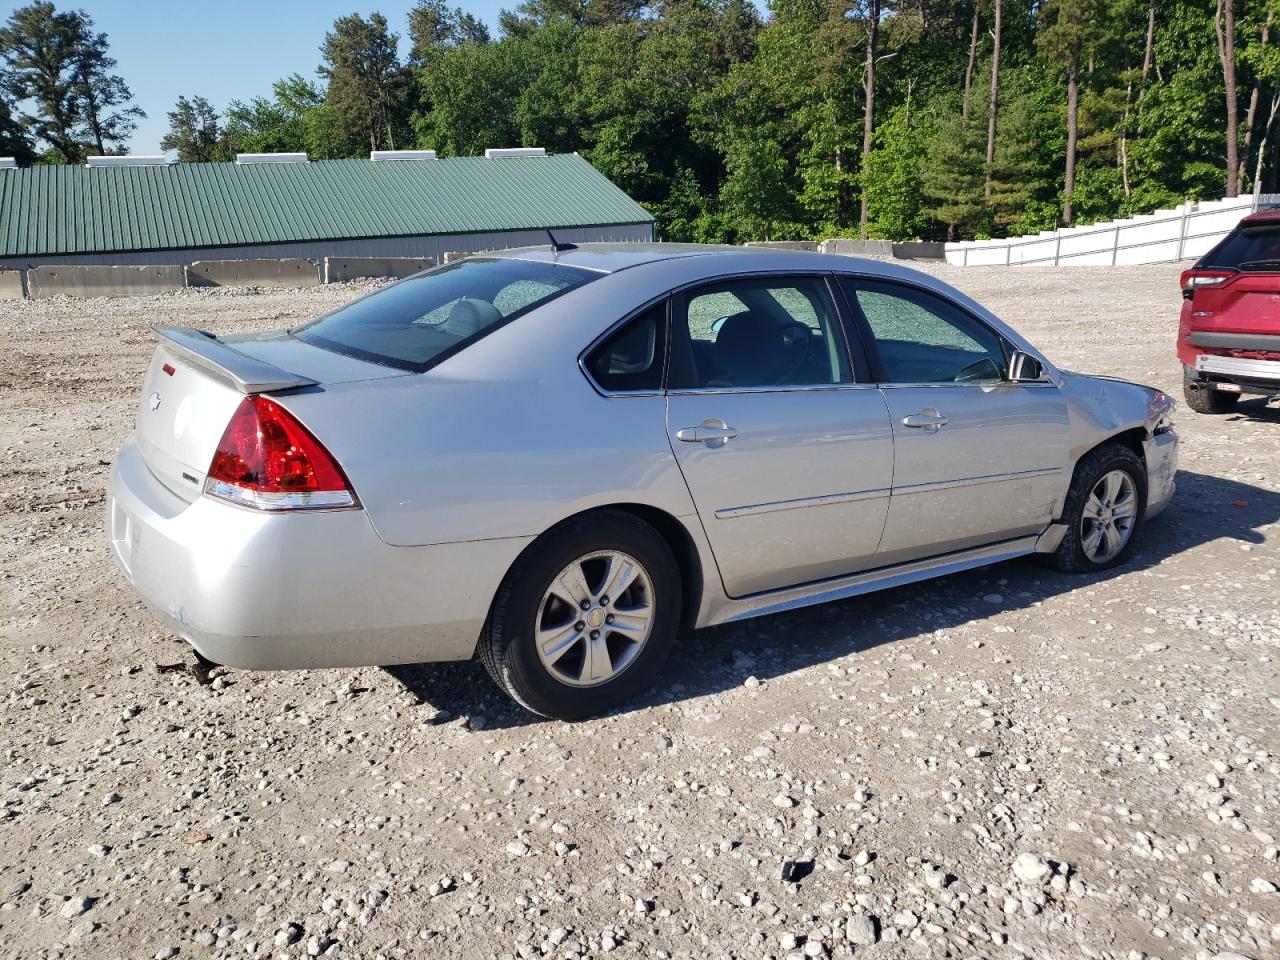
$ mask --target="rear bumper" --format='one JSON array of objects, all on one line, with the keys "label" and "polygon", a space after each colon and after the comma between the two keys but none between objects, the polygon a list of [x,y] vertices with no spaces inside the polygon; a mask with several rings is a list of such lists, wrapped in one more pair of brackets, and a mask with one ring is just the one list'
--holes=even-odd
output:
[{"label": "rear bumper", "polygon": [[127,579],[170,628],[212,661],[245,669],[284,669],[373,665],[470,658],[498,584],[529,539],[519,538],[416,547],[393,547],[380,540],[363,509],[269,514],[202,496],[189,503],[173,494],[151,474],[131,436],[118,451],[111,475],[107,501],[108,536],[114,558]]},{"label": "rear bumper", "polygon": [[1145,516],[1149,519],[1159,514],[1168,504],[1174,495],[1179,439],[1175,430],[1170,427],[1144,441],[1144,451],[1147,468],[1147,502]]},{"label": "rear bumper", "polygon": [[1203,378],[1211,381],[1217,380],[1240,384],[1243,388],[1254,387],[1260,392],[1280,392],[1280,361],[1276,361],[1200,354],[1195,359],[1195,370]]}]

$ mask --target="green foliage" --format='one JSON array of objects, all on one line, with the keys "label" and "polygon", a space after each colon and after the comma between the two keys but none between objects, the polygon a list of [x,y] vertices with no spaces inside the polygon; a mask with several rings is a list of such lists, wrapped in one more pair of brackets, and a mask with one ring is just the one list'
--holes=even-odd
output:
[{"label": "green foliage", "polygon": [[233,159],[220,130],[217,112],[204,97],[196,96],[189,100],[184,96],[179,96],[174,109],[168,113],[170,129],[161,141],[161,150],[176,151],[179,162],[204,162]]},{"label": "green foliage", "polygon": [[333,159],[350,155],[351,145],[345,129],[326,100],[322,90],[297,73],[274,83],[272,99],[256,98],[247,104],[235,100],[228,106],[224,135],[229,153],[246,152],[306,152],[314,159]]},{"label": "green foliage", "polygon": [[929,131],[922,128],[920,119],[911,117],[909,109],[904,106],[894,110],[887,120],[881,122],[876,131],[876,148],[866,160],[860,181],[868,196],[869,220],[869,235],[873,238],[896,239],[915,236],[928,228],[929,219],[923,208],[924,199],[918,186],[925,173],[925,158],[923,148],[929,139]]},{"label": "green foliage", "polygon": [[[409,53],[400,63],[393,26],[380,14],[343,16],[334,22],[320,51],[319,84],[294,74],[275,83],[270,95],[230,104],[221,123],[207,101],[179,98],[163,145],[187,161],[225,158],[236,152],[306,151],[313,158],[356,157],[381,147],[432,147],[444,155],[472,155],[494,146],[539,145],[553,152],[577,151],[652,212],[664,239],[708,242],[854,235],[865,197],[870,236],[894,239],[1016,235],[1053,227],[1064,212],[1068,77],[1079,83],[1073,215],[1078,222],[1113,218],[1224,193],[1226,89],[1213,31],[1218,0],[1160,0],[1149,71],[1143,72],[1149,0],[1002,0],[1000,71],[992,163],[986,163],[994,33],[993,0],[881,3],[876,57],[872,147],[863,157],[864,71],[872,5],[868,0],[771,0],[763,23],[752,0],[525,0],[501,14],[497,35],[451,0],[415,0],[404,23]],[[81,162],[86,152],[121,149],[138,115],[101,35],[86,14],[39,0],[14,11],[0,30],[0,153],[26,161]],[[1264,141],[1263,185],[1278,190],[1280,121],[1266,126],[1280,83],[1280,22],[1263,41],[1268,13],[1280,14],[1280,0],[1236,0],[1241,162],[1247,190]],[[1249,130],[1245,112],[1256,97],[1255,122]]]},{"label": "green foliage", "polygon": [[[49,162],[80,163],[90,153],[102,154],[122,152],[144,111],[130,103],[132,95],[123,78],[113,73],[117,62],[109,56],[107,34],[94,32],[92,19],[83,10],[58,12],[52,2],[35,2],[14,11],[0,32],[0,46],[5,106],[0,112],[25,129],[44,150],[42,158]],[[12,148],[27,158],[32,152],[23,134]],[[20,113],[20,106],[28,106],[30,110]]]}]

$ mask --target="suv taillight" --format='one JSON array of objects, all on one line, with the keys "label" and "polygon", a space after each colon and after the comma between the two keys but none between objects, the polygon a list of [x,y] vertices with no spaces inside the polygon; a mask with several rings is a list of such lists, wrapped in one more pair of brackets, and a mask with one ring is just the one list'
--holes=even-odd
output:
[{"label": "suv taillight", "polygon": [[357,507],[357,502],[349,481],[331,454],[293,415],[270,399],[254,394],[243,400],[230,420],[218,445],[209,468],[204,489],[207,494],[239,504],[264,510],[327,509]]},{"label": "suv taillight", "polygon": [[1191,300],[1196,289],[1201,287],[1216,286],[1224,283],[1238,272],[1233,270],[1210,270],[1193,268],[1183,272],[1181,276],[1181,286],[1184,299]]}]

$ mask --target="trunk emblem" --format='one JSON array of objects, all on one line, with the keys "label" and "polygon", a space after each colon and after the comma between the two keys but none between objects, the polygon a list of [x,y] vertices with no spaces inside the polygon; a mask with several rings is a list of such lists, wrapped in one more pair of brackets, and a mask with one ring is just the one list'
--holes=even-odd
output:
[{"label": "trunk emblem", "polygon": [[157,392],[153,392],[149,398],[149,407],[151,411],[157,411],[161,403],[161,395]]}]

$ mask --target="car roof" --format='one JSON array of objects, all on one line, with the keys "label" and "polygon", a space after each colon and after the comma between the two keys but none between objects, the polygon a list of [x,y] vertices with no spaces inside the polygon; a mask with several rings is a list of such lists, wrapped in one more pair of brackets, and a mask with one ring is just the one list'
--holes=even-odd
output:
[{"label": "car roof", "polygon": [[1280,208],[1274,208],[1272,209],[1260,210],[1244,217],[1241,222],[1246,223],[1267,222],[1280,221]]},{"label": "car roof", "polygon": [[477,256],[517,259],[560,264],[610,273],[654,262],[693,257],[738,258],[753,260],[757,266],[764,257],[784,258],[782,265],[790,263],[799,268],[811,268],[817,262],[832,264],[832,256],[809,251],[799,251],[782,248],[679,243],[584,243],[559,252],[553,251],[549,244],[485,252]]}]

